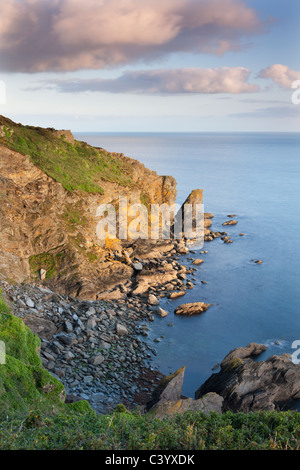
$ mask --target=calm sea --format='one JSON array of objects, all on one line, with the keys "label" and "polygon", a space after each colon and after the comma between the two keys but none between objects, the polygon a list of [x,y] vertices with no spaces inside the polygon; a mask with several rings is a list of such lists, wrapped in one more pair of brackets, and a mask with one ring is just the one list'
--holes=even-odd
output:
[{"label": "calm sea", "polygon": [[[292,342],[300,339],[300,209],[300,134],[276,133],[188,133],[100,134],[77,134],[76,138],[111,151],[121,152],[144,163],[147,167],[162,175],[171,175],[176,177],[178,194],[177,203],[182,203],[192,189],[203,188],[205,211],[214,213],[213,229],[228,232],[235,243],[225,244],[219,239],[204,245],[208,253],[200,256],[205,260],[196,273],[196,286],[185,295],[184,302],[203,301],[213,304],[208,311],[198,317],[182,318],[173,314],[174,310],[183,300],[163,300],[162,307],[170,312],[167,318],[157,320],[152,324],[149,339],[157,351],[153,365],[166,374],[186,365],[186,372],[183,391],[187,396],[194,396],[194,392],[212,373],[211,369],[232,349],[253,342],[263,343],[270,346],[261,358],[266,358],[273,354],[293,353]],[[237,214],[238,226],[222,227],[228,214]],[[182,258],[183,264],[190,265],[189,257],[200,257],[197,253]],[[252,259],[262,259],[264,264],[258,265],[253,263]],[[161,343],[152,342],[161,336]],[[240,231],[244,233],[244,237],[239,236]],[[173,327],[167,326],[172,321]],[[201,280],[208,282],[202,285]]]}]

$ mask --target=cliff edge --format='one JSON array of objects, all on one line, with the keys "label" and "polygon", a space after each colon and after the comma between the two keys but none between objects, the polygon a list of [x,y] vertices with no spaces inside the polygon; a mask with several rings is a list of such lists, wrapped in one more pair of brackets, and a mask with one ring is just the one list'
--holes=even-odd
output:
[{"label": "cliff edge", "polygon": [[176,180],[170,176],[159,176],[139,162],[121,154],[111,153],[101,148],[92,147],[86,143],[75,140],[70,131],[47,129],[18,124],[0,115],[0,273],[2,278],[14,282],[42,281],[60,293],[92,299],[106,289],[130,279],[134,272],[133,268],[124,249],[129,250],[133,257],[139,245],[132,242],[121,242],[117,240],[99,240],[96,233],[96,213],[98,205],[108,203],[117,206],[120,196],[127,196],[129,205],[140,202],[146,205],[153,203],[163,203],[174,204],[176,196]]}]

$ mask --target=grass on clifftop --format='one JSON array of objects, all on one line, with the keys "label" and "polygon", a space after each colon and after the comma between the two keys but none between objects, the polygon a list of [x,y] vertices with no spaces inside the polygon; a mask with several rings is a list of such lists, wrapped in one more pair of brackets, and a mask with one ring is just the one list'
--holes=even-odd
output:
[{"label": "grass on clifftop", "polygon": [[181,450],[299,450],[300,424],[300,417],[298,412],[261,412],[246,414],[228,412],[222,415],[212,412],[208,417],[199,412],[190,412],[162,420],[153,419],[137,413],[121,412],[115,412],[110,415],[96,415],[83,401],[71,405],[66,411],[55,416],[42,416],[37,413],[30,413],[20,431],[20,420],[13,420],[0,422],[0,450],[26,449],[31,450],[155,450],[168,450],[177,452]]},{"label": "grass on clifftop", "polygon": [[69,142],[64,135],[59,136],[55,129],[19,125],[0,115],[0,131],[2,128],[2,136],[0,139],[0,144],[5,146],[24,155],[28,155],[33,163],[46,174],[62,184],[65,189],[69,191],[76,190],[96,194],[102,194],[103,190],[101,186],[101,181],[107,181],[119,184],[125,186],[131,186],[133,182],[129,174],[129,170],[128,166],[121,156],[111,154],[103,150],[92,147],[84,142],[74,141],[74,143]]}]

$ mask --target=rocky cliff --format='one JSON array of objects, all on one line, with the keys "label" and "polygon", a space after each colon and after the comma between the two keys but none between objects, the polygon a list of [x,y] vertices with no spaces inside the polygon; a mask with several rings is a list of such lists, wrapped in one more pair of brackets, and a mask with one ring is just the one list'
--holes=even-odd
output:
[{"label": "rocky cliff", "polygon": [[153,203],[174,203],[176,195],[176,181],[171,176],[160,176],[137,161],[119,154],[109,152],[75,140],[70,131],[61,131],[23,126],[0,116],[0,273],[3,278],[19,283],[35,280],[41,280],[59,292],[83,298],[96,298],[99,292],[130,279],[134,272],[133,263],[135,253],[139,253],[138,243],[109,240],[104,241],[97,238],[96,230],[97,220],[96,213],[98,205],[109,202],[117,207],[120,196],[127,196],[129,205],[140,201],[146,205]]}]

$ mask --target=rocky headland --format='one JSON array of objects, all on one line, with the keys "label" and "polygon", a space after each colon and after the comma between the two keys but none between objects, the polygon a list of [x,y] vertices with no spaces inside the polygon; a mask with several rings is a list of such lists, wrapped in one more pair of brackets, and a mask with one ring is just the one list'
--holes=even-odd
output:
[{"label": "rocky headland", "polygon": [[[211,376],[196,392],[195,399],[183,397],[181,391],[184,374],[184,367],[168,378],[150,366],[156,351],[147,341],[150,324],[158,317],[167,317],[170,313],[160,307],[162,297],[173,299],[184,298],[188,290],[195,286],[195,280],[190,278],[205,260],[192,257],[190,267],[181,264],[180,257],[194,251],[189,239],[145,240],[99,239],[96,234],[97,208],[100,204],[110,203],[117,208],[120,196],[127,197],[129,204],[140,202],[147,206],[151,204],[174,204],[176,196],[176,181],[170,176],[160,176],[135,160],[76,141],[70,131],[35,128],[14,123],[6,118],[0,116],[0,287],[13,315],[20,318],[41,341],[40,355],[44,368],[65,386],[67,403],[86,399],[98,413],[108,413],[121,403],[130,409],[139,405],[141,410],[158,417],[189,411],[243,411],[280,409],[285,403],[300,398],[300,366],[292,364],[288,356],[273,356],[266,361],[256,362],[252,358],[265,350],[265,346],[253,344],[233,351],[222,361],[219,372]],[[226,244],[234,242],[226,232],[212,230],[214,214],[204,213],[204,242],[208,243],[219,237]],[[185,316],[203,314],[211,306],[200,299],[196,303],[183,302],[172,313]],[[185,203],[191,204],[202,203],[202,190],[192,190]],[[224,226],[237,226],[236,215],[230,214]]]}]

